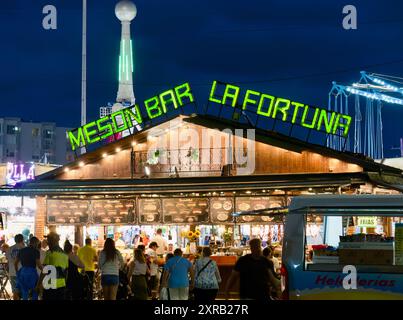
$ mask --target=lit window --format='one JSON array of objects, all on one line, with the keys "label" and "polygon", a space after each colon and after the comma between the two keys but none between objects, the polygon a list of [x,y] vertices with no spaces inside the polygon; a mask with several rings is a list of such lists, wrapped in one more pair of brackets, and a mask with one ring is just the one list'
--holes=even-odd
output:
[{"label": "lit window", "polygon": [[43,134],[44,138],[52,138],[53,134],[53,131],[48,129],[47,129],[43,131]]},{"label": "lit window", "polygon": [[19,129],[19,127],[14,125],[7,125],[7,134],[14,134],[18,133]]}]

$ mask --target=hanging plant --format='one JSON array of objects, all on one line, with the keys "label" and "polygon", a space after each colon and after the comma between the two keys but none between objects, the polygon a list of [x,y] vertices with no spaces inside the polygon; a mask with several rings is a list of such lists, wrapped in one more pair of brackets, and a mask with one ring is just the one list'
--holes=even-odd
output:
[{"label": "hanging plant", "polygon": [[193,149],[192,152],[191,156],[193,161],[198,161],[199,157],[199,150],[195,149]]},{"label": "hanging plant", "polygon": [[153,165],[158,164],[159,160],[160,153],[161,153],[159,149],[157,149],[151,156],[147,161],[148,164]]}]

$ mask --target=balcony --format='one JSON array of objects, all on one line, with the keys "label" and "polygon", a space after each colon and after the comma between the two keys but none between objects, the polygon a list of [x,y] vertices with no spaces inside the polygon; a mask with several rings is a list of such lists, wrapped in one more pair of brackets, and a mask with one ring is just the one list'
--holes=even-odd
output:
[{"label": "balcony", "polygon": [[[162,149],[157,149],[146,151],[136,151],[132,153],[133,171],[133,176],[141,176],[145,174],[145,168],[148,167],[153,177],[163,177],[177,175],[181,177],[192,176],[220,176],[222,172],[224,165],[231,164],[236,167],[235,157],[231,154],[233,149],[225,148],[191,148],[187,149],[176,149],[172,150]],[[241,148],[240,152],[245,152]]]}]

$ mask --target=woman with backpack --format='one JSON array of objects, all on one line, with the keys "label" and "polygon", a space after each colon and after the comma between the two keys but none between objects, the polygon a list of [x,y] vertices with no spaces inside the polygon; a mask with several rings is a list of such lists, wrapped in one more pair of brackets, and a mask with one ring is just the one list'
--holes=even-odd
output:
[{"label": "woman with backpack", "polygon": [[204,247],[202,251],[202,257],[195,262],[194,266],[195,282],[194,295],[195,301],[200,302],[207,302],[214,301],[217,295],[221,278],[218,267],[216,262],[210,258],[212,252],[209,247]]},{"label": "woman with backpack", "polygon": [[134,259],[130,262],[128,276],[131,285],[131,289],[133,296],[134,300],[148,300],[147,276],[150,272],[146,260],[145,256],[142,249],[137,248],[134,252]]},{"label": "woman with backpack", "polygon": [[124,267],[124,263],[123,258],[121,254],[115,247],[115,243],[111,238],[107,238],[104,244],[104,247],[99,256],[98,266],[101,272],[101,283],[103,292],[104,300],[116,300],[116,298],[119,282],[119,270]]}]

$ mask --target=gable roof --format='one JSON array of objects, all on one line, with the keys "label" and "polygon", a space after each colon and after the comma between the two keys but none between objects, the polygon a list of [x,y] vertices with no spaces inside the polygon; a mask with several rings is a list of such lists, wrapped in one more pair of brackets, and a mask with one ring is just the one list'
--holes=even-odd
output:
[{"label": "gable roof", "polygon": [[316,144],[311,143],[300,140],[277,132],[265,130],[258,128],[254,128],[244,124],[232,121],[220,119],[209,115],[198,115],[193,117],[185,118],[183,121],[204,126],[209,128],[222,130],[226,128],[235,129],[255,129],[255,139],[260,142],[296,152],[311,151],[327,157],[333,158],[363,167],[364,171],[382,172],[384,171],[397,174],[402,174],[403,170],[376,162],[371,158],[364,155],[347,151],[340,151]]},{"label": "gable roof", "polygon": [[169,122],[179,119],[186,122],[212,129],[216,129],[220,130],[225,129],[255,129],[255,140],[260,142],[296,152],[309,151],[328,157],[334,158],[348,163],[355,164],[363,168],[364,171],[372,172],[387,173],[399,176],[402,176],[403,171],[397,168],[392,167],[376,162],[372,159],[363,155],[345,151],[341,152],[327,147],[307,142],[276,132],[253,127],[245,124],[223,119],[208,115],[193,114],[189,116],[179,115],[175,117],[167,119],[165,122],[145,125],[143,130],[121,139],[102,146],[93,151],[84,154],[78,157],[75,161],[48,172],[37,177],[37,181],[45,179],[51,179],[64,172],[66,167],[78,167],[80,161],[87,163],[93,163],[102,158],[104,153],[110,154],[115,152],[116,148],[125,149],[131,148],[132,142],[141,143],[147,141],[147,137],[150,129],[160,126],[162,130],[169,128]]}]

